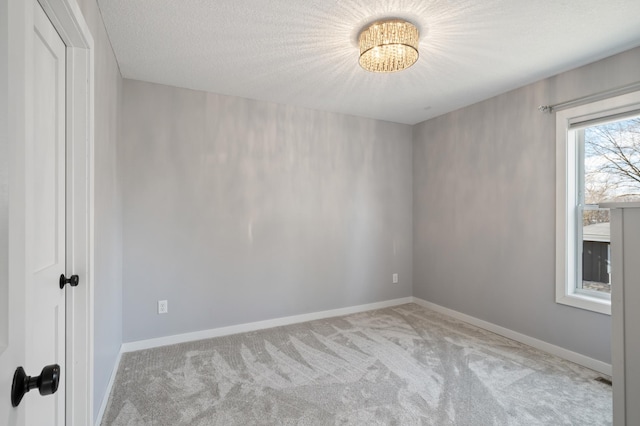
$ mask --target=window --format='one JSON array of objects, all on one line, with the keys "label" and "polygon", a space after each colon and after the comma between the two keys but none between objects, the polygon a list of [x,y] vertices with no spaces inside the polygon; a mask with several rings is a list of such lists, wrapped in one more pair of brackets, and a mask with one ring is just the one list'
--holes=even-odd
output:
[{"label": "window", "polygon": [[610,314],[611,269],[609,226],[609,211],[598,207],[599,203],[606,201],[640,201],[640,93],[633,93],[560,111],[556,115],[556,277],[556,302],[601,313]]}]

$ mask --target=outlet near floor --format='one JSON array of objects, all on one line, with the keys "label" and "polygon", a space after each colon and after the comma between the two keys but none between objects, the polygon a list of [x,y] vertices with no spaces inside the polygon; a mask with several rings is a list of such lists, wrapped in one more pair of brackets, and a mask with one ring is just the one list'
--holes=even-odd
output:
[{"label": "outlet near floor", "polygon": [[392,280],[393,284],[397,284],[399,282],[398,273],[394,273],[392,276]]},{"label": "outlet near floor", "polygon": [[166,300],[161,300],[159,301],[158,302],[158,314],[164,314],[168,312],[168,301]]}]

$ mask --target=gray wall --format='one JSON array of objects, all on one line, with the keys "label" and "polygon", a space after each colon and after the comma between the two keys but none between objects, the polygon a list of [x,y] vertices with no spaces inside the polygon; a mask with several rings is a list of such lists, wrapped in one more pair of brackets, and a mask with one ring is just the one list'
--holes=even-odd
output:
[{"label": "gray wall", "polygon": [[[119,162],[123,183],[123,224],[124,338],[125,342],[410,296],[412,291],[412,130],[409,126],[158,85],[125,79],[123,84],[122,133]],[[157,315],[156,304],[159,299],[169,300],[169,314]],[[390,283],[393,272],[399,273],[400,284]]]},{"label": "gray wall", "polygon": [[7,133],[8,105],[4,100],[8,98],[8,3],[3,0],[0,3],[0,100],[0,147],[0,354],[8,339],[8,233],[8,164],[7,159],[9,154]]},{"label": "gray wall", "polygon": [[94,186],[95,204],[94,241],[95,245],[94,340],[94,416],[96,416],[104,398],[107,385],[122,343],[122,244],[121,240],[122,230],[121,182],[117,172],[117,154],[118,124],[122,79],[102,19],[95,0],[80,0],[79,4],[94,39],[95,69],[95,153]]},{"label": "gray wall", "polygon": [[638,81],[640,65],[640,48],[624,53],[521,88],[414,126],[413,184],[414,190],[414,295],[438,304],[608,363],[611,363],[610,348],[611,322],[608,316],[555,303],[555,116],[537,112],[537,106],[569,100]]}]

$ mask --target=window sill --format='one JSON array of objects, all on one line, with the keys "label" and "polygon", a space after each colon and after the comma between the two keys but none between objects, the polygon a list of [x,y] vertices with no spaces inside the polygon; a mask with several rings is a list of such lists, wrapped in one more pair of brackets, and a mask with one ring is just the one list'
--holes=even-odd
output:
[{"label": "window sill", "polygon": [[572,294],[566,294],[563,296],[555,298],[557,303],[591,311],[607,315],[611,315],[611,300],[574,293]]}]

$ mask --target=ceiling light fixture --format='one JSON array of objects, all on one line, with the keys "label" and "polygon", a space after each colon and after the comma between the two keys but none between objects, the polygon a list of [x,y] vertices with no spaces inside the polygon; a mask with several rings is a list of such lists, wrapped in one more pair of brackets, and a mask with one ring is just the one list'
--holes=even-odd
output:
[{"label": "ceiling light fixture", "polygon": [[389,73],[399,71],[409,67],[417,61],[419,55],[418,51],[419,31],[413,24],[402,20],[392,19],[373,23],[362,31],[359,36],[360,57],[359,62],[362,68],[370,72]]}]

